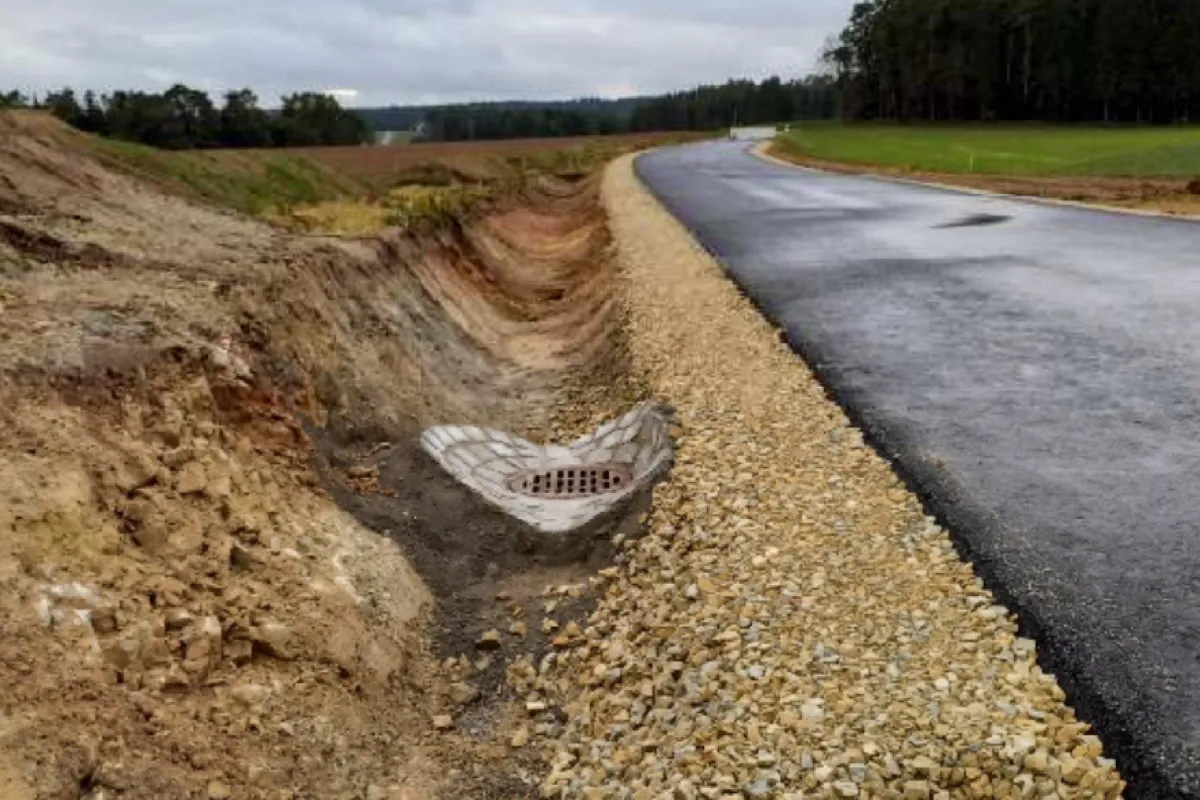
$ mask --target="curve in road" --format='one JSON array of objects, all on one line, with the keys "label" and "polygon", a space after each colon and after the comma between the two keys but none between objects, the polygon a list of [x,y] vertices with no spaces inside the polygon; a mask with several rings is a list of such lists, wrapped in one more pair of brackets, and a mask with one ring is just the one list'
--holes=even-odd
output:
[{"label": "curve in road", "polygon": [[723,264],[751,298],[780,325],[833,394],[939,516],[998,596],[1021,615],[1023,628],[1037,638],[1046,668],[1055,671],[1081,715],[1093,723],[1120,765],[1132,798],[1194,798],[1200,795],[1200,328],[1200,223],[1114,214],[787,167],[755,157],[744,144],[719,141],[644,154],[636,165],[641,178]]}]

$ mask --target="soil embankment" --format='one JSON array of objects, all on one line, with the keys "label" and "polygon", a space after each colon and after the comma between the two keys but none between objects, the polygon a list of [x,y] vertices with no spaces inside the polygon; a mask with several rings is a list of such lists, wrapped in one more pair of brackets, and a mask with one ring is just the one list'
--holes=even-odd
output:
[{"label": "soil embankment", "polygon": [[[359,239],[301,236],[181,198],[96,159],[76,134],[41,116],[0,115],[0,618],[0,786],[5,797],[314,797],[427,798],[448,787],[475,798],[524,792],[521,762],[493,735],[506,707],[485,702],[502,692],[503,660],[538,644],[513,632],[490,661],[474,654],[469,620],[501,611],[516,620],[549,583],[563,587],[563,608],[582,602],[585,573],[540,565],[506,545],[503,521],[433,469],[413,445],[421,427],[438,422],[492,424],[531,434],[578,429],[628,392],[605,224],[595,179],[541,180],[465,219]],[[432,720],[449,715],[456,729],[435,732]],[[465,647],[471,656],[443,661]]]}]

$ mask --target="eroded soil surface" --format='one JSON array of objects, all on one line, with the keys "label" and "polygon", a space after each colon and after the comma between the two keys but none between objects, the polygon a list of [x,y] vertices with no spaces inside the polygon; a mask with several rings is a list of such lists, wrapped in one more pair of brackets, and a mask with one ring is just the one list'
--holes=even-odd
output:
[{"label": "eroded soil surface", "polygon": [[[636,536],[644,502],[625,512],[621,525],[599,532],[586,556],[565,558],[545,545],[524,524],[489,505],[447,473],[415,445],[415,436],[360,451],[338,449],[318,434],[316,441],[329,466],[323,472],[333,499],[367,527],[396,541],[439,601],[433,628],[438,654],[447,660],[465,656],[473,669],[477,683],[487,690],[502,691],[505,662],[515,653],[545,654],[562,626],[589,613],[595,598],[588,581],[600,570],[621,560],[613,538]],[[481,636],[492,629],[504,634],[500,647],[479,649]],[[554,620],[554,628],[543,629],[546,620]]]},{"label": "eroded soil surface", "polygon": [[[512,522],[475,502],[415,449],[416,433],[438,422],[489,424],[531,435],[561,433],[600,421],[629,395],[606,228],[595,179],[544,182],[463,222],[359,240],[301,236],[182,199],[91,159],[78,134],[37,115],[0,115],[0,681],[0,796],[7,798],[403,798],[524,796],[538,780],[519,731],[528,712],[509,702],[502,686],[506,661],[554,646],[549,617],[564,630],[589,607],[587,587],[594,567],[612,556],[602,543],[588,564],[563,565],[524,550]],[[502,634],[499,648],[480,651],[475,642],[492,627]]]}]

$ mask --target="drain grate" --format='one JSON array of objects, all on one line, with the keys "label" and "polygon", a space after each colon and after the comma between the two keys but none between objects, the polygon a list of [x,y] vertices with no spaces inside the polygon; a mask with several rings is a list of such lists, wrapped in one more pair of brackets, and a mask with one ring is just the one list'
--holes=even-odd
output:
[{"label": "drain grate", "polygon": [[508,486],[512,491],[531,496],[550,499],[568,499],[599,495],[621,491],[633,481],[632,464],[611,463],[521,472],[509,479]]}]

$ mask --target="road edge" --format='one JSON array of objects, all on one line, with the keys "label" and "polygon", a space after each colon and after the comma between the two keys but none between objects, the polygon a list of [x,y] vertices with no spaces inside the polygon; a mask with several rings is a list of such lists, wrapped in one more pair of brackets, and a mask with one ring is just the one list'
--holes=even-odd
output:
[{"label": "road edge", "polygon": [[763,161],[793,169],[827,175],[842,175],[902,185],[929,188],[947,192],[973,196],[1021,201],[1051,207],[1070,208],[1117,215],[1193,224],[1200,223],[1200,214],[1172,214],[1167,212],[1132,208],[1056,198],[1019,194],[961,186],[955,184],[898,177],[875,172],[842,173],[793,162],[769,152],[774,140],[765,140],[748,149],[751,155]]},{"label": "road edge", "polygon": [[[1072,665],[1072,646],[1048,627],[1037,606],[1021,599],[1005,571],[1002,558],[965,532],[991,529],[987,511],[956,499],[954,487],[919,459],[909,458],[906,439],[873,420],[848,388],[842,385],[808,342],[792,334],[742,283],[723,256],[706,243],[700,233],[677,214],[671,204],[644,178],[639,164],[652,150],[635,155],[635,174],[647,191],[670,213],[700,247],[721,267],[731,284],[779,334],[781,338],[813,374],[831,401],[841,408],[853,427],[861,431],[867,445],[888,463],[908,491],[916,496],[925,509],[949,534],[961,559],[970,564],[999,602],[1016,615],[1021,635],[1036,641],[1039,662],[1045,672],[1055,675],[1080,719],[1089,723],[1103,742],[1105,753],[1115,759],[1127,786],[1125,797],[1141,800],[1195,800],[1194,795],[1182,791],[1158,763],[1163,750],[1148,750],[1130,730],[1129,719],[1086,673]],[[765,156],[764,160],[804,171],[835,174]],[[927,187],[931,184],[878,176],[882,180]],[[766,143],[744,148],[755,157]],[[1034,199],[992,192],[996,198]],[[959,187],[945,186],[945,191],[960,192]],[[1180,220],[1197,223],[1200,219]]]}]

